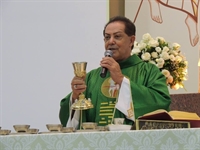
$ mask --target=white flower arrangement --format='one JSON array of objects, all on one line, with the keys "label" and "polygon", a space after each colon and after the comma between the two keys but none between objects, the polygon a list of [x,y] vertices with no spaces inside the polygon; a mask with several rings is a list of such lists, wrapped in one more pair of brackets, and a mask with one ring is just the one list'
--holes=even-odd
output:
[{"label": "white flower arrangement", "polygon": [[135,42],[134,47],[132,51],[132,54],[136,54],[137,55],[144,61],[154,64],[159,68],[163,75],[165,75],[167,84],[171,89],[175,89],[184,88],[183,82],[188,79],[187,78],[187,71],[188,63],[186,60],[185,56],[181,53],[180,48],[181,47],[178,43],[174,43],[172,44],[168,42],[167,43],[163,37],[156,37],[154,40],[149,33],[147,33],[143,35],[142,39],[139,43]]}]

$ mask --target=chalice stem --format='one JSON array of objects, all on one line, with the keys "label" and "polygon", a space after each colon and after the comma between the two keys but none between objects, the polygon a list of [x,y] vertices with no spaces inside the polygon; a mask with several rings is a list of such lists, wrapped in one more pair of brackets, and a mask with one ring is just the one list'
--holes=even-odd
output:
[{"label": "chalice stem", "polygon": [[82,127],[82,108],[80,111],[80,118],[81,116],[80,121],[80,131]]}]

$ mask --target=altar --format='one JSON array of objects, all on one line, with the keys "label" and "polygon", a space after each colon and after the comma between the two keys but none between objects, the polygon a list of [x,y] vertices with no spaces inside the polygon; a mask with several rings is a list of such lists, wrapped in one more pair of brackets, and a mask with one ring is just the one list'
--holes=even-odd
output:
[{"label": "altar", "polygon": [[175,129],[153,130],[140,130],[118,131],[101,131],[83,132],[61,133],[53,133],[31,134],[12,134],[8,135],[0,136],[0,150],[69,150],[115,150],[160,150],[185,150],[189,149],[192,150],[200,150],[200,128],[191,128],[187,129]]}]

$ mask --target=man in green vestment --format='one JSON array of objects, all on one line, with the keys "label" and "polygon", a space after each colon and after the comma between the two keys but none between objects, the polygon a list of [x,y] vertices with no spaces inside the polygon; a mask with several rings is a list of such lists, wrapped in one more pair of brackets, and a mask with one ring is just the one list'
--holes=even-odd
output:
[{"label": "man in green vestment", "polygon": [[[72,92],[67,95],[66,97],[61,100],[59,117],[62,125],[69,127],[71,126],[76,128],[79,126],[80,114],[80,110],[72,111],[70,108],[71,106],[79,96],[81,92],[84,92],[86,99],[90,98],[94,108],[84,110],[82,116],[83,122],[96,122],[100,126],[104,126],[112,123],[113,118],[125,118],[124,124],[128,124],[132,125],[139,116],[158,109],[162,109],[169,110],[169,106],[171,101],[168,89],[166,83],[166,78],[155,65],[142,61],[138,56],[134,55],[131,56],[131,51],[134,45],[135,37],[135,26],[129,19],[119,16],[111,18],[104,28],[103,35],[104,35],[105,49],[113,52],[113,57],[104,57],[100,62],[101,67],[99,67],[87,73],[85,79],[80,77],[74,77],[71,82]],[[104,79],[100,75],[102,67],[109,69]]]}]

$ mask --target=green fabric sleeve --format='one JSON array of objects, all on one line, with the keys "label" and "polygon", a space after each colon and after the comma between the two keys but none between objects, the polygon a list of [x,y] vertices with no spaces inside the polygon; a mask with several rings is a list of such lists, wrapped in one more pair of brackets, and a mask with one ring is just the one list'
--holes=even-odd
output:
[{"label": "green fabric sleeve", "polygon": [[61,100],[60,105],[59,117],[60,121],[64,128],[66,126],[70,113],[70,111],[69,106],[71,93],[69,94],[64,98]]},{"label": "green fabric sleeve", "polygon": [[[142,115],[146,113],[148,113],[157,109],[164,109],[169,111],[169,106],[171,102],[171,99],[169,93],[168,88],[166,85],[166,79],[164,75],[162,74],[158,68],[151,65],[147,65],[148,67],[148,74],[146,74],[145,78],[138,78],[138,80],[142,79],[144,81],[137,81],[137,83],[132,80],[130,80],[131,87],[132,93],[132,97],[134,105],[135,117],[137,118]],[[140,82],[143,82],[143,84],[140,84]]]}]

